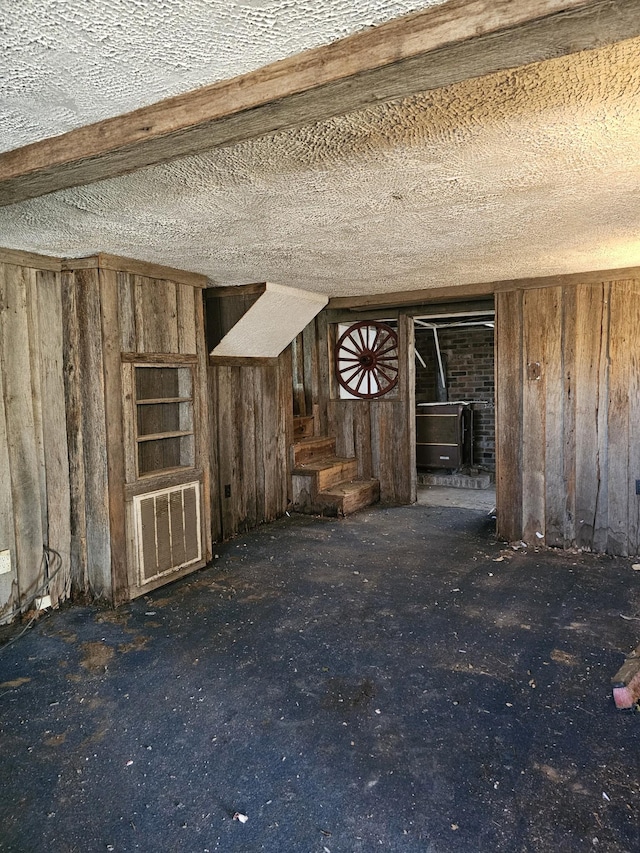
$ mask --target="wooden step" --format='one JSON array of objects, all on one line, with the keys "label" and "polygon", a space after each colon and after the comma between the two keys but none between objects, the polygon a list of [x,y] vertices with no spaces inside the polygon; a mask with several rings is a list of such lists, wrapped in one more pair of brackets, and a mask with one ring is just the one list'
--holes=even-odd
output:
[{"label": "wooden step", "polygon": [[378,479],[356,480],[337,484],[319,493],[316,499],[318,505],[321,509],[321,514],[335,516],[347,516],[363,508],[379,501],[380,495],[380,485]]},{"label": "wooden step", "polygon": [[301,416],[293,418],[293,432],[294,438],[298,439],[313,436],[314,432],[314,418],[311,416]]},{"label": "wooden step", "polygon": [[313,498],[321,491],[325,490],[338,483],[355,479],[357,475],[357,460],[353,458],[349,459],[345,458],[333,457],[329,459],[322,459],[303,464],[293,469],[292,474],[294,478],[301,478],[310,480],[310,488],[306,487]]},{"label": "wooden step", "polygon": [[296,467],[315,461],[331,457],[335,458],[336,444],[336,437],[309,437],[298,441],[293,446],[293,465]]}]

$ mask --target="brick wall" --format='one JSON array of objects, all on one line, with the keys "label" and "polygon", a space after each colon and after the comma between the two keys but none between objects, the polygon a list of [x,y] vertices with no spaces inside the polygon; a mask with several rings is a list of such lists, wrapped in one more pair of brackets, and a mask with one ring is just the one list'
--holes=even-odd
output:
[{"label": "brick wall", "polygon": [[[447,383],[447,401],[474,401],[474,461],[476,465],[491,471],[495,471],[495,414],[494,391],[494,330],[488,326],[440,329],[438,334]],[[416,348],[428,366],[424,369],[416,359],[416,402],[436,402],[436,376],[438,368],[433,332],[416,326]]]}]

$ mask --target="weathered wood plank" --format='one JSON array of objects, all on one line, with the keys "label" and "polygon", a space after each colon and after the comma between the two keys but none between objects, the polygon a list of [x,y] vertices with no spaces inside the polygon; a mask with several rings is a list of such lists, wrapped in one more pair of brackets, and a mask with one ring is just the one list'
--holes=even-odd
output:
[{"label": "weathered wood plank", "polygon": [[625,39],[640,33],[640,17],[636,0],[530,0],[526,4],[507,1],[450,0],[444,3],[313,49],[227,81],[224,81],[12,151],[0,155],[0,203],[9,204],[61,189],[124,174],[138,168],[302,124],[312,123],[374,104],[476,77]]},{"label": "weathered wood plank", "polygon": [[565,403],[563,365],[563,288],[544,289],[545,315],[538,320],[543,327],[545,346],[545,363],[544,367],[545,381],[545,449],[544,453],[545,475],[545,492],[544,497],[545,519],[545,545],[564,547],[565,537],[566,499],[564,461],[564,407]]},{"label": "weathered wood plank", "polygon": [[231,537],[237,532],[235,527],[236,515],[234,511],[237,486],[235,467],[235,444],[234,439],[236,430],[235,415],[234,379],[233,372],[239,368],[219,367],[215,369],[217,376],[218,446],[218,458],[220,493],[222,536],[226,539]]},{"label": "weathered wood plank", "polygon": [[[11,486],[11,476],[5,405],[5,373],[4,354],[0,348],[0,483],[4,484],[0,490],[0,550],[10,550],[12,568],[11,572],[0,576],[0,623],[11,615],[18,602],[17,559],[15,533],[15,523],[12,491]],[[5,264],[0,262],[0,332],[4,334],[4,315],[8,308],[6,299]]]},{"label": "weathered wood plank", "polygon": [[350,402],[352,410],[352,415],[350,419],[352,434],[352,452],[358,460],[358,478],[365,480],[373,477],[371,437],[371,404],[368,400]]},{"label": "weathered wood plank", "polygon": [[574,287],[563,287],[562,334],[562,352],[564,392],[563,411],[563,430],[564,434],[563,451],[564,486],[564,547],[570,547],[575,544],[576,536],[576,354],[577,314],[576,291]]},{"label": "weathered wood plank", "polygon": [[99,293],[100,297],[102,350],[105,404],[104,408],[108,482],[109,486],[108,501],[111,561],[111,581],[110,594],[115,605],[129,599],[129,585],[126,522],[123,486],[126,478],[125,459],[125,435],[123,422],[124,406],[132,401],[125,401],[122,379],[120,318],[119,307],[121,300],[119,292],[120,276],[115,271],[100,269],[99,274]]},{"label": "weathered wood plank", "polygon": [[178,349],[180,353],[193,353],[197,352],[196,340],[197,336],[196,323],[195,299],[201,299],[201,292],[187,285],[176,284],[177,308]]},{"label": "weathered wood plank", "polygon": [[65,395],[63,365],[63,323],[60,275],[50,271],[38,271],[36,280],[37,311],[40,325],[39,348],[41,395],[43,410],[43,440],[47,509],[47,544],[61,555],[61,570],[49,586],[53,604],[68,598],[71,578],[70,557],[71,546],[69,465],[67,439]]},{"label": "weathered wood plank", "polygon": [[304,378],[304,359],[303,338],[302,333],[299,333],[291,344],[292,350],[293,393],[294,413],[294,417],[306,417],[307,413]]},{"label": "weathered wood plank", "polygon": [[611,284],[609,312],[609,374],[607,440],[608,444],[607,519],[607,553],[627,556],[629,552],[629,504],[630,496],[629,481],[632,476],[629,466],[630,444],[630,386],[631,374],[630,370],[631,354],[638,334],[637,313],[633,307],[634,283],[621,281]]},{"label": "weathered wood plank", "polygon": [[601,512],[602,463],[601,452],[602,441],[599,414],[601,408],[606,409],[606,399],[601,396],[603,390],[600,386],[602,360],[606,357],[605,327],[608,323],[608,309],[604,301],[604,286],[578,286],[576,290],[576,315],[578,319],[576,330],[576,372],[575,385],[576,449],[576,544],[580,547],[593,548],[596,520]]},{"label": "weathered wood plank", "polygon": [[328,403],[332,396],[332,379],[333,373],[332,360],[332,344],[326,309],[315,317],[317,339],[318,363],[318,394],[317,405],[314,405],[313,411],[315,431],[317,435],[326,435],[328,427],[327,412]]},{"label": "weathered wood plank", "polygon": [[120,348],[122,352],[135,352],[137,338],[136,333],[134,299],[134,276],[127,272],[116,271],[118,299],[118,313],[120,332]]},{"label": "weathered wood plank", "polygon": [[[640,497],[636,493],[636,480],[640,478],[640,350],[637,346],[633,345],[628,348],[627,356],[629,364],[628,406],[629,442],[627,478],[628,482],[628,553],[633,555],[640,553]],[[630,286],[629,301],[627,308],[629,326],[636,331],[640,328],[640,281],[633,281]]]},{"label": "weathered wood plank", "polygon": [[277,517],[281,502],[280,478],[282,474],[279,453],[280,442],[278,434],[279,420],[278,366],[263,366],[263,454],[265,477],[265,521],[272,521]]},{"label": "weathered wood plank", "polygon": [[208,280],[206,276],[188,271],[121,256],[100,253],[92,256],[76,259],[62,259],[62,271],[69,271],[87,269],[102,269],[127,273],[133,276],[141,276],[153,279],[171,281],[199,288],[207,288]]},{"label": "weathered wood plank", "polygon": [[601,552],[606,552],[608,537],[608,498],[609,459],[608,418],[609,382],[609,334],[611,291],[613,285],[609,282],[605,282],[603,289],[602,318],[601,324],[602,332],[600,351],[598,378],[598,394],[596,398],[597,411],[597,455],[599,470],[599,488],[597,496],[593,545],[594,550]]},{"label": "weathered wood plank", "polygon": [[83,387],[84,367],[81,356],[80,333],[77,299],[78,289],[75,272],[63,272],[62,280],[63,354],[70,492],[71,562],[71,580],[72,592],[82,596],[88,589],[86,535],[86,502],[83,435]]},{"label": "weathered wood plank", "polygon": [[210,457],[211,444],[209,407],[210,407],[206,342],[205,337],[204,305],[202,295],[197,289],[193,294],[193,311],[194,345],[198,360],[194,380],[194,414],[196,430],[196,464],[202,471],[201,521],[203,549],[202,556],[207,562],[212,558],[211,512],[211,487],[212,471]]},{"label": "weathered wood plank", "polygon": [[257,525],[256,490],[256,467],[262,463],[256,457],[255,423],[252,417],[255,403],[255,373],[258,368],[241,368],[240,373],[240,380],[241,384],[236,393],[236,423],[235,428],[238,434],[237,450],[239,454],[239,461],[240,477],[238,485],[241,509],[237,523],[242,530],[251,529]]},{"label": "weathered wood plank", "polygon": [[28,278],[35,272],[23,267],[5,265],[0,333],[0,361],[4,366],[4,383],[6,430],[10,467],[10,484],[15,522],[16,560],[20,602],[24,602],[35,593],[43,579],[42,567],[44,534],[42,523],[39,451],[34,419],[32,377],[30,367],[29,338],[29,325],[27,305]]},{"label": "weathered wood plank", "polygon": [[495,366],[496,388],[496,469],[497,531],[500,536],[510,541],[522,538],[522,470],[523,340],[522,293],[517,290],[496,295],[496,353]]},{"label": "weathered wood plank", "polygon": [[223,535],[222,524],[222,499],[219,458],[219,411],[218,368],[207,368],[205,374],[207,378],[208,432],[209,481],[211,539],[213,543],[220,541]]},{"label": "weathered wood plank", "polygon": [[398,414],[396,423],[398,446],[402,449],[403,463],[397,468],[400,478],[398,498],[401,503],[414,503],[417,499],[416,433],[415,414],[416,409],[415,396],[415,325],[412,317],[402,314],[398,321],[399,349],[399,377],[400,397],[402,401],[402,412]]},{"label": "weathered wood plank", "polygon": [[40,485],[40,507],[42,522],[43,544],[48,544],[47,490],[44,447],[43,424],[43,407],[40,360],[40,318],[38,310],[38,302],[36,280],[36,270],[25,268],[25,290],[28,332],[29,361],[25,368],[31,374],[31,400],[33,412],[34,437],[37,456],[37,467]]},{"label": "weathered wood plank", "polygon": [[523,540],[532,543],[542,540],[545,535],[545,518],[546,430],[547,371],[549,367],[547,352],[548,343],[546,329],[548,323],[552,323],[552,302],[547,294],[555,294],[554,290],[541,289],[525,292],[523,299],[523,434],[522,438],[523,514]]},{"label": "weathered wood plank", "polygon": [[82,421],[86,514],[87,573],[90,589],[96,598],[111,598],[111,550],[109,508],[107,444],[105,407],[105,384],[103,368],[103,351],[101,327],[101,309],[98,270],[76,271],[77,293],[77,306],[79,326],[79,355],[82,365]]},{"label": "weathered wood plank", "polygon": [[135,315],[137,339],[137,351],[141,353],[179,353],[178,336],[177,305],[176,286],[174,282],[154,279],[143,276],[135,276]]},{"label": "weathered wood plank", "polygon": [[291,468],[291,460],[289,449],[293,444],[293,412],[292,355],[290,346],[278,358],[279,408],[279,451],[281,474],[280,503],[277,515],[282,515],[292,501]]}]

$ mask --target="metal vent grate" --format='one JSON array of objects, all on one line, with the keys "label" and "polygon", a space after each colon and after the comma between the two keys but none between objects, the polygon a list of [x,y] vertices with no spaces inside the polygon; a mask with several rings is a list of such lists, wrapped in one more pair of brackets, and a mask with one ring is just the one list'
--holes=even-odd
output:
[{"label": "metal vent grate", "polygon": [[200,505],[200,483],[194,482],[134,497],[134,507],[138,560],[138,584],[142,586],[157,578],[201,560]]}]

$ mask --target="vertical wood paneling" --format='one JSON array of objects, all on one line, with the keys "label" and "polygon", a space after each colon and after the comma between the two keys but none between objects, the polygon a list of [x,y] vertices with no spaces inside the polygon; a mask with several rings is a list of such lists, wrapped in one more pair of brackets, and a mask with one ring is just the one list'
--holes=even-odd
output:
[{"label": "vertical wood paneling", "polygon": [[545,324],[549,317],[549,309],[546,290],[532,290],[524,293],[523,304],[523,442],[522,450],[523,480],[523,534],[526,541],[536,541],[536,534],[543,537],[545,530],[545,447],[546,433],[545,429],[546,393],[546,346],[547,340]]},{"label": "vertical wood paneling", "polygon": [[[233,385],[233,371],[238,368],[222,367],[213,368],[217,376],[217,386],[218,466],[218,474],[220,486],[221,529],[223,538],[228,538],[236,532],[237,513],[234,509],[237,487],[234,467],[235,455],[235,440],[237,424],[235,420],[235,411]],[[226,487],[231,488],[231,495],[227,496],[225,492]]]},{"label": "vertical wood paneling", "polygon": [[74,273],[65,271],[62,275],[62,291],[64,376],[70,487],[71,567],[71,583],[73,592],[84,594],[89,586],[86,572],[87,560],[86,523],[86,503],[84,461],[83,420],[83,384],[84,368],[81,356],[80,331],[77,298],[78,294]]},{"label": "vertical wood paneling", "polygon": [[508,540],[520,539],[522,535],[522,401],[523,369],[522,312],[522,292],[516,291],[496,294],[496,443],[498,452],[496,461],[497,521],[497,531],[500,536]]},{"label": "vertical wood paneling", "polygon": [[278,359],[279,378],[280,452],[285,461],[285,467],[281,473],[280,490],[280,506],[278,510],[279,515],[285,511],[293,498],[291,480],[291,462],[290,449],[294,442],[293,427],[293,415],[292,356],[291,349],[287,348]]},{"label": "vertical wood paneling", "polygon": [[179,353],[178,316],[176,286],[174,282],[149,278],[144,276],[135,276],[135,297],[136,351],[142,353]]},{"label": "vertical wood paneling", "polygon": [[[576,293],[577,324],[576,332],[576,543],[579,547],[594,547],[597,519],[601,514],[602,447],[601,392],[602,361],[606,361],[606,343],[607,307],[604,301],[604,285],[589,286],[577,286]],[[606,396],[603,402],[606,407]]]},{"label": "vertical wood paneling", "polygon": [[315,318],[318,354],[318,399],[313,411],[316,435],[326,435],[328,430],[328,406],[331,395],[331,384],[333,372],[331,364],[330,335],[326,311],[322,311]]},{"label": "vertical wood paneling", "polygon": [[15,526],[16,555],[20,600],[23,601],[34,593],[42,582],[42,565],[44,534],[42,520],[41,452],[34,419],[33,394],[29,340],[29,320],[27,306],[27,289],[29,280],[36,272],[7,264],[5,268],[0,354],[4,369],[4,383],[6,430],[10,464],[10,480]]},{"label": "vertical wood paneling", "polygon": [[607,550],[611,553],[627,555],[628,551],[629,517],[629,490],[628,486],[630,447],[630,418],[631,350],[638,332],[637,312],[633,310],[634,282],[616,282],[611,290],[610,303],[609,384],[607,439],[609,447],[608,460],[608,525]]},{"label": "vertical wood paneling", "polygon": [[545,346],[544,358],[545,396],[545,406],[544,410],[545,428],[544,462],[545,466],[544,487],[545,522],[544,527],[545,545],[564,547],[566,505],[565,500],[564,439],[564,368],[562,354],[562,307],[563,299],[562,288],[547,288],[544,292],[545,315],[540,320],[544,328]]},{"label": "vertical wood paneling", "polygon": [[201,301],[201,293],[190,286],[176,283],[177,314],[178,352],[186,354],[193,354],[197,352],[196,340],[197,336],[195,301]]},{"label": "vertical wood paneling", "polygon": [[119,328],[120,332],[120,346],[122,352],[136,352],[136,333],[134,276],[126,272],[120,271],[115,274],[117,281]]},{"label": "vertical wood paneling", "polygon": [[103,367],[103,352],[99,274],[98,270],[76,271],[78,320],[80,331],[79,352],[83,368],[82,403],[82,422],[86,513],[87,572],[90,589],[96,597],[111,597],[111,542],[109,532],[109,492],[105,400],[105,381]]},{"label": "vertical wood paneling", "polygon": [[243,425],[238,432],[240,440],[236,449],[239,455],[239,489],[241,500],[238,522],[242,529],[250,529],[256,526],[258,522],[256,478],[256,438],[255,427],[249,417],[254,410],[255,390],[255,368],[239,368],[239,374],[240,386],[237,390],[236,399],[236,422]]},{"label": "vertical wood paneling", "polygon": [[265,521],[274,520],[278,515],[280,505],[279,498],[279,479],[286,467],[286,459],[279,455],[280,444],[278,433],[279,420],[278,369],[277,365],[270,364],[263,367],[263,458],[265,474]]},{"label": "vertical wood paneling", "polygon": [[401,503],[414,503],[417,499],[417,470],[415,453],[416,449],[416,430],[415,413],[416,409],[415,394],[415,324],[412,316],[400,315],[398,323],[400,346],[400,353],[403,353],[402,360],[402,367],[399,379],[401,386],[401,397],[404,409],[402,416],[396,419],[396,426],[398,446],[402,448],[404,457],[402,465],[398,466],[398,474],[400,478],[398,485],[398,491]]},{"label": "vertical wood paneling", "polygon": [[[196,463],[202,471],[202,505],[201,520],[203,551],[203,558],[209,561],[212,556],[211,515],[211,471],[210,448],[211,447],[207,366],[208,358],[206,347],[204,316],[204,306],[202,292],[194,290],[193,295],[191,321],[193,325],[194,335],[193,345],[198,356],[198,368],[196,372],[194,392],[194,414],[196,427]],[[191,346],[189,336],[184,336],[183,341],[184,346]],[[186,329],[187,318],[183,323]]]},{"label": "vertical wood paneling", "polygon": [[564,527],[563,546],[568,547],[575,543],[576,533],[576,352],[577,314],[576,288],[563,288],[562,335],[563,389],[564,396],[563,415],[563,459],[564,481]]},{"label": "vertical wood paneling", "polygon": [[[627,478],[628,492],[628,554],[636,554],[640,553],[640,496],[636,494],[635,481],[640,478],[640,349],[632,336],[626,356],[629,362],[628,397],[628,426],[629,432],[628,439],[629,445]],[[635,281],[630,284],[630,290],[626,307],[627,321],[634,336],[640,328],[640,282]]]},{"label": "vertical wood paneling", "polygon": [[[4,352],[0,350],[0,484],[0,549],[10,551],[11,555],[12,569],[11,573],[0,575],[0,622],[12,612],[18,603],[18,591],[14,511],[6,417],[5,400],[7,396],[7,370],[4,359]],[[4,338],[5,316],[9,308],[5,280],[6,268],[4,264],[0,264],[0,333]]]},{"label": "vertical wood paneling", "polygon": [[125,468],[125,439],[123,427],[123,392],[121,357],[121,339],[119,309],[119,285],[117,273],[109,270],[99,270],[99,286],[101,317],[101,327],[105,404],[105,429],[107,460],[108,501],[111,563],[110,593],[115,604],[129,599],[129,591],[127,542],[123,486],[126,479]]},{"label": "vertical wood paneling", "polygon": [[[38,271],[36,277],[37,311],[40,323],[39,350],[41,397],[43,404],[43,446],[44,454],[47,527],[45,540],[50,547],[59,553],[62,562],[60,571],[50,585],[50,593],[54,604],[67,598],[70,580],[70,561],[71,541],[69,464],[67,440],[65,396],[63,369],[63,331],[60,275],[50,271]],[[41,334],[44,327],[46,334]]]},{"label": "vertical wood paneling", "polygon": [[[501,535],[537,542],[536,533],[543,523],[547,544],[579,547],[621,555],[638,552],[639,507],[635,489],[636,472],[640,472],[640,359],[634,341],[640,321],[640,285],[632,280],[526,291],[523,300],[516,292],[497,295],[498,366],[498,509]],[[523,323],[522,522],[519,527],[509,515],[516,502],[508,478],[512,469],[517,477],[518,435],[504,425],[517,423],[517,384],[508,372],[518,353],[517,325]]]}]

